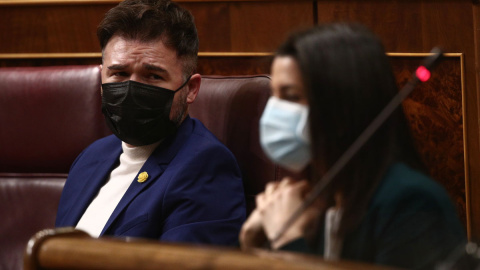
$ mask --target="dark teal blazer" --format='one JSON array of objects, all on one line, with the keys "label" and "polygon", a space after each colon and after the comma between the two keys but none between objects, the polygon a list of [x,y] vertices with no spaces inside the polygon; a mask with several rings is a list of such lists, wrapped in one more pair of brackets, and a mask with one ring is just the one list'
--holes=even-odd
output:
[{"label": "dark teal blazer", "polygon": [[[139,172],[148,172],[149,178],[143,183],[137,182],[135,177],[103,229],[101,235],[137,237],[179,242],[204,243],[223,245],[236,245],[238,241],[238,234],[246,214],[244,193],[240,170],[233,155],[200,121],[187,117],[175,134],[161,143],[144,164]],[[104,184],[110,173],[119,163],[119,157],[122,151],[120,139],[112,135],[95,142],[80,154],[73,164],[61,196],[56,219],[56,227],[75,226],[90,203]]]},{"label": "dark teal blazer", "polygon": [[[445,260],[450,253],[457,247],[465,243],[466,235],[463,226],[459,220],[454,206],[444,188],[425,175],[401,163],[397,163],[391,166],[376,191],[370,203],[366,214],[357,229],[345,237],[341,254],[341,259],[365,262],[414,269],[433,269],[436,263]],[[318,245],[311,247],[302,238],[286,245],[283,249],[287,250],[318,254],[322,255],[324,246],[324,233],[322,227],[319,237]]]}]

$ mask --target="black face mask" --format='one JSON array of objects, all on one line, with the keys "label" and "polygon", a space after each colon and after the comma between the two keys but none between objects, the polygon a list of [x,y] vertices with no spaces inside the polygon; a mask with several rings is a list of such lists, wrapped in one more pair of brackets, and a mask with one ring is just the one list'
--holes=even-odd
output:
[{"label": "black face mask", "polygon": [[169,117],[175,93],[181,89],[186,85],[190,78],[188,78],[177,90],[173,91],[163,88],[141,83],[134,81],[129,81],[114,83],[108,83],[102,84],[103,93],[102,96],[102,110],[107,124],[113,133],[121,140],[132,145],[139,146],[151,144],[159,141],[176,131],[178,123],[173,122]]}]

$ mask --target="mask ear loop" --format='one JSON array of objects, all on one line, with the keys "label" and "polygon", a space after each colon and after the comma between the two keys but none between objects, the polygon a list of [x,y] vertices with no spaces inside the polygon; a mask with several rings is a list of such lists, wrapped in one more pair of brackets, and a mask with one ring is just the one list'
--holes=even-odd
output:
[{"label": "mask ear loop", "polygon": [[301,117],[299,120],[296,130],[296,134],[300,140],[304,143],[309,144],[311,143],[310,136],[309,115],[309,107],[304,107],[306,108],[302,108]]},{"label": "mask ear loop", "polygon": [[174,90],[175,93],[182,89],[190,80],[193,75],[193,74],[189,76],[186,80],[178,89]]}]

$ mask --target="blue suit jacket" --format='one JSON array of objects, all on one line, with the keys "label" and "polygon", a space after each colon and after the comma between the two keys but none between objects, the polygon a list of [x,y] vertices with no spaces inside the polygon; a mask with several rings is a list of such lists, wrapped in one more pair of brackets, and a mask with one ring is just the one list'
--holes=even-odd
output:
[{"label": "blue suit jacket", "polygon": [[[168,138],[152,153],[139,172],[147,172],[150,177],[143,183],[136,182],[137,175],[110,217],[101,234],[106,235],[140,237],[180,242],[209,243],[223,245],[233,245],[237,243],[238,233],[246,215],[244,194],[240,171],[233,154],[208,131],[200,121],[187,117],[178,130],[175,136]],[[60,200],[56,222],[56,227],[75,226],[90,203],[104,184],[110,173],[119,163],[119,157],[122,151],[120,140],[112,135],[95,142],[82,152],[73,163]]]}]

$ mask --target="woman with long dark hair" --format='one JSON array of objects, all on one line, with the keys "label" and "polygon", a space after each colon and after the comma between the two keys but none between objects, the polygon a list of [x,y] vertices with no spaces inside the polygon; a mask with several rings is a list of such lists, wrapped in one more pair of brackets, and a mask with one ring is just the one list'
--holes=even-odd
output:
[{"label": "woman with long dark hair", "polygon": [[[318,181],[380,112],[398,91],[388,58],[379,39],[362,26],[349,24],[328,24],[293,34],[279,49],[272,65],[272,96],[267,104],[260,123],[262,146],[271,159],[287,169],[308,175],[307,180],[299,181],[288,178],[276,183],[269,183],[264,192],[257,196],[257,207],[242,228],[240,240],[243,247],[259,246],[266,240],[273,240],[285,222],[303,201],[314,183]],[[410,268],[431,268],[465,240],[465,234],[456,214],[454,207],[444,189],[428,177],[415,150],[402,109],[398,108],[333,180],[313,205],[309,207],[281,237],[270,243],[272,248],[298,251],[323,255],[326,259],[347,259]]]}]

